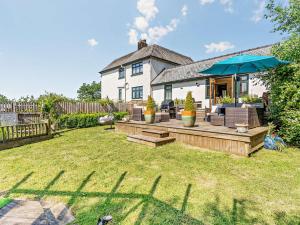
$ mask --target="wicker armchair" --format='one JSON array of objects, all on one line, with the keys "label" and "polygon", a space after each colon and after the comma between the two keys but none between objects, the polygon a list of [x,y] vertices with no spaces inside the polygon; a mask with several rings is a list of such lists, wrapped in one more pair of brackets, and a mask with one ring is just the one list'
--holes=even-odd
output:
[{"label": "wicker armchair", "polygon": [[155,122],[169,122],[170,118],[170,114],[169,113],[161,112],[160,113],[156,113],[155,116]]},{"label": "wicker armchair", "polygon": [[133,108],[132,120],[137,121],[144,121],[143,109],[141,108]]},{"label": "wicker armchair", "polygon": [[238,108],[228,107],[227,109],[226,107],[225,120],[225,125],[226,127],[235,128],[235,124],[248,124],[249,128],[249,129],[261,126],[263,123],[263,118],[264,112],[263,108]]},{"label": "wicker armchair", "polygon": [[210,115],[210,124],[216,126],[224,126],[225,124],[225,116],[221,114],[214,113]]}]

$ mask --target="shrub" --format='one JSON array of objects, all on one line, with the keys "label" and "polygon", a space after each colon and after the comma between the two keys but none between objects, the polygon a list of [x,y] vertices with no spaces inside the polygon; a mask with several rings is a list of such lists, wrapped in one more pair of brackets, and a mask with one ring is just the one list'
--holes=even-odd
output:
[{"label": "shrub", "polygon": [[226,97],[220,97],[218,101],[219,104],[229,104],[234,102],[234,99],[229,96],[224,96]]},{"label": "shrub", "polygon": [[[60,116],[59,121],[58,119],[59,127],[62,128],[78,128],[91,127],[99,125],[98,120],[101,117],[108,115],[107,113],[96,113],[92,114],[67,114]],[[125,116],[127,115],[127,112],[117,112],[115,113],[114,114],[115,120],[120,120]]]},{"label": "shrub", "polygon": [[112,105],[113,103],[113,101],[108,98],[106,98],[98,100],[99,104],[101,104],[103,106]]},{"label": "shrub", "polygon": [[146,108],[147,111],[154,111],[155,107],[155,103],[152,97],[149,95],[148,98]]},{"label": "shrub", "polygon": [[121,120],[126,116],[129,114],[126,112],[115,112],[114,114],[113,112],[115,120]]},{"label": "shrub", "polygon": [[300,146],[300,111],[295,109],[296,110],[289,110],[282,112],[280,117],[281,123],[281,128],[278,133],[282,136],[287,143],[291,143],[297,146]]},{"label": "shrub", "polygon": [[243,103],[262,103],[262,99],[257,96],[253,95],[246,95],[241,98],[241,99]]},{"label": "shrub", "polygon": [[176,106],[180,105],[184,105],[185,104],[185,100],[184,99],[180,99],[176,98],[174,101],[174,103]]},{"label": "shrub", "polygon": [[194,101],[192,97],[192,93],[190,90],[187,94],[185,102],[185,105],[184,110],[187,111],[195,111]]}]

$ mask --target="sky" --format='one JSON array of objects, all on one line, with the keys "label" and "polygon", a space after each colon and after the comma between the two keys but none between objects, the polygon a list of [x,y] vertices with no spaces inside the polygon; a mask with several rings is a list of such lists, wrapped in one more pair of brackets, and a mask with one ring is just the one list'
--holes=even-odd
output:
[{"label": "sky", "polygon": [[272,24],[263,18],[265,2],[264,0],[75,0],[0,0],[0,93],[10,98],[19,98],[20,96],[33,95],[37,97],[46,91],[63,94],[69,97],[76,98],[78,89],[83,82],[88,83],[101,80],[98,72],[113,60],[137,49],[136,42],[143,37],[151,44],[155,43],[183,54],[189,56],[194,60],[198,60],[278,42],[282,37],[272,32]]}]

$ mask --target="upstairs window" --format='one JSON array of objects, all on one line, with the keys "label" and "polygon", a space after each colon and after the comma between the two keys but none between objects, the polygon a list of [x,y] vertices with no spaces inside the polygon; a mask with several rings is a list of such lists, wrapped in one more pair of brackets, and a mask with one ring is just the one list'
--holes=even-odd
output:
[{"label": "upstairs window", "polygon": [[132,64],[132,75],[138,75],[143,73],[143,63],[141,62],[137,62],[139,63]]},{"label": "upstairs window", "polygon": [[125,77],[125,68],[121,67],[120,69],[119,67],[119,79],[124,79]]}]

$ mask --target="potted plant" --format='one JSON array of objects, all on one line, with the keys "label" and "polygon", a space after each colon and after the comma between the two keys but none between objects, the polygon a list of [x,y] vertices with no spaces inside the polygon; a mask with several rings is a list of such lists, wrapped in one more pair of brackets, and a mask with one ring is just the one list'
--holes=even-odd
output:
[{"label": "potted plant", "polygon": [[246,95],[241,98],[241,99],[244,104],[247,104],[253,107],[262,108],[263,108],[263,104],[262,99],[255,95]]},{"label": "potted plant", "polygon": [[195,123],[196,117],[196,113],[194,103],[192,96],[192,92],[190,90],[187,94],[185,102],[184,111],[182,113],[182,120],[185,127],[193,127]]},{"label": "potted plant", "polygon": [[152,97],[150,96],[148,96],[147,104],[146,109],[146,111],[144,113],[145,118],[145,122],[149,124],[154,123],[155,119],[155,103]]}]

